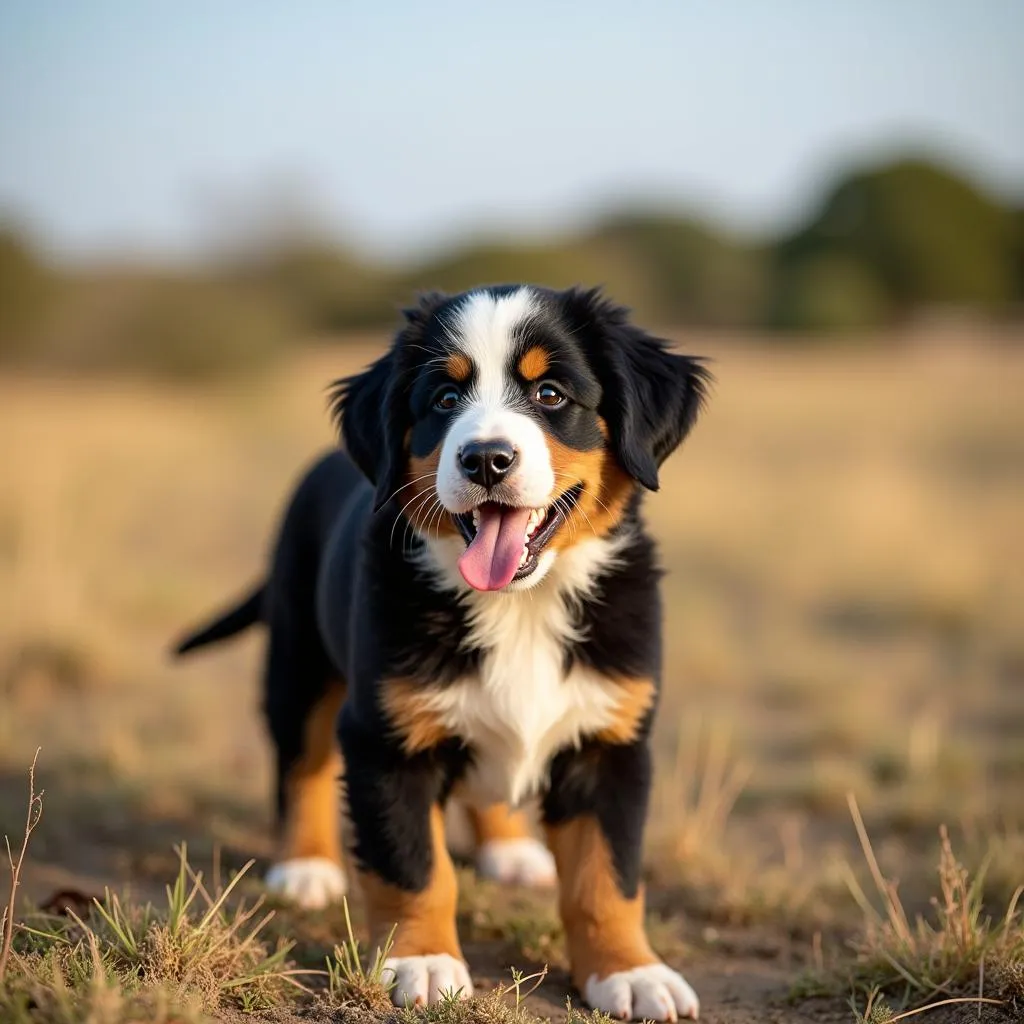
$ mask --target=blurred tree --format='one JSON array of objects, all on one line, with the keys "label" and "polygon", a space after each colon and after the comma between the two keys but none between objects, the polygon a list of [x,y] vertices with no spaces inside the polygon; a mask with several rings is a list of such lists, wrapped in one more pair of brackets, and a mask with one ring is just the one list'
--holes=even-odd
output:
[{"label": "blurred tree", "polygon": [[[970,307],[990,312],[1002,309],[1012,299],[1012,227],[1008,211],[953,172],[921,159],[909,159],[851,175],[837,185],[808,225],[778,246],[773,321],[779,326],[800,328],[826,325],[801,323],[798,316],[815,304],[792,299],[812,266],[827,257],[841,260],[847,265],[841,276],[834,268],[828,272],[833,290],[838,291],[845,276],[851,290],[842,303],[849,318],[859,300],[864,303],[854,318],[866,324],[886,311],[904,315],[926,306],[947,305]],[[880,302],[871,282],[876,282],[885,302]]]}]

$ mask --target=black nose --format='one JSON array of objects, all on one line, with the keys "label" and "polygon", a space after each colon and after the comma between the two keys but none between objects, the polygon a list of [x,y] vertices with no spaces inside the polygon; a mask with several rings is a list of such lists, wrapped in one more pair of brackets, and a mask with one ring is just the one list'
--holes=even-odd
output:
[{"label": "black nose", "polygon": [[459,451],[459,461],[464,476],[472,482],[488,489],[501,482],[511,470],[517,458],[517,450],[504,440],[469,442]]}]

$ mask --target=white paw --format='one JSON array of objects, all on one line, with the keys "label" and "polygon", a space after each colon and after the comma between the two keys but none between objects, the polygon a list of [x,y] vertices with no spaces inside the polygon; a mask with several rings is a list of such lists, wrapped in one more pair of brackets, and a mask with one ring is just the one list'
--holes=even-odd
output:
[{"label": "white paw", "polygon": [[384,980],[387,985],[393,978],[395,983],[390,995],[396,1006],[435,1005],[444,995],[458,993],[460,998],[469,998],[473,993],[473,986],[465,962],[443,953],[421,956],[393,957],[386,959],[384,967]]},{"label": "white paw", "polygon": [[698,1019],[699,1001],[694,991],[681,975],[662,963],[656,963],[609,975],[600,981],[595,973],[586,983],[584,997],[591,1007],[624,1020],[675,1021],[679,1018]]},{"label": "white paw", "polygon": [[304,909],[320,909],[341,899],[347,891],[347,881],[343,868],[332,860],[322,857],[292,858],[275,864],[267,872],[265,883],[269,890],[290,900]]},{"label": "white paw", "polygon": [[476,855],[476,866],[478,874],[485,878],[501,882],[536,887],[552,887],[557,881],[555,862],[551,853],[544,844],[534,838],[519,838],[488,841],[479,848]]}]

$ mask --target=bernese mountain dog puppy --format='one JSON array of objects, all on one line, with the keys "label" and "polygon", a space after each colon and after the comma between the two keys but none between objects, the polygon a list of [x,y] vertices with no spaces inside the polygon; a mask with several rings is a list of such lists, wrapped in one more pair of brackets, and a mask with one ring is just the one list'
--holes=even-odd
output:
[{"label": "bernese mountain dog puppy", "polygon": [[[389,350],[365,371],[337,382],[332,397],[345,448],[325,455],[301,481],[287,509],[265,583],[241,604],[178,646],[182,653],[262,621],[270,629],[264,681],[265,713],[276,750],[281,851],[267,885],[311,907],[344,893],[337,784],[342,766],[353,853],[373,943],[381,943],[395,927],[389,962],[395,1003],[434,1003],[444,991],[473,992],[456,931],[456,875],[445,839],[444,808],[449,796],[466,803],[476,835],[478,871],[510,882],[559,883],[559,901],[574,981],[589,1005],[622,1018],[697,1018],[698,998],[682,976],[660,961],[645,938],[641,856],[652,769],[650,737],[659,689],[662,656],[658,561],[640,515],[643,492],[657,489],[659,466],[689,432],[703,404],[710,376],[699,359],[673,353],[598,292],[518,286],[484,287],[453,297],[430,294],[409,311]],[[533,839],[519,804],[537,795],[548,848]]]}]

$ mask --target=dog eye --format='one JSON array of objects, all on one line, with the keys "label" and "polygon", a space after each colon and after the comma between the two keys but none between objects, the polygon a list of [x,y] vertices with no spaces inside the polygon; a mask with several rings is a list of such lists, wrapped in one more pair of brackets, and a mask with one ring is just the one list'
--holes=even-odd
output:
[{"label": "dog eye", "polygon": [[434,408],[441,411],[450,411],[455,407],[461,397],[461,393],[459,389],[451,385],[445,385],[438,389],[434,396],[433,401]]},{"label": "dog eye", "polygon": [[534,397],[534,401],[543,406],[550,408],[556,408],[564,404],[567,400],[565,395],[550,383],[543,383],[537,387]]}]

